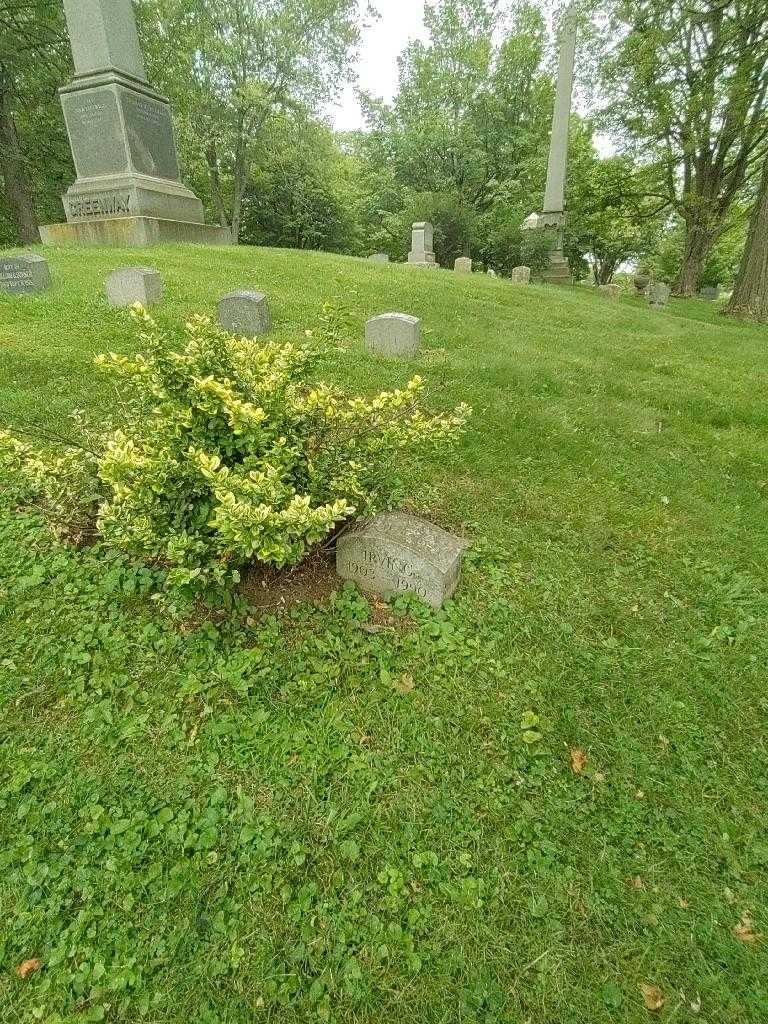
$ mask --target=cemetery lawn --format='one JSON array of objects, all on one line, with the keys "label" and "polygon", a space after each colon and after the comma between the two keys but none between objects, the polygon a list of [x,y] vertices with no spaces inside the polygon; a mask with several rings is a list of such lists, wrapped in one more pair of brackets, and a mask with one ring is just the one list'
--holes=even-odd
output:
[{"label": "cemetery lawn", "polygon": [[[41,295],[0,299],[1,419],[64,433],[73,407],[99,418],[115,397],[92,363],[94,354],[136,345],[126,313],[106,307],[102,282],[113,267],[140,262],[161,270],[167,295],[156,316],[173,331],[189,312],[213,312],[217,297],[238,286],[266,291],[279,335],[291,338],[319,325],[325,300],[349,319],[346,345],[323,369],[324,377],[363,391],[404,383],[415,369],[429,382],[434,406],[471,402],[475,415],[459,448],[410,480],[413,509],[474,538],[457,600],[438,613],[401,598],[393,627],[371,627],[369,602],[343,587],[324,607],[301,605],[285,616],[175,624],[155,610],[152,572],[53,544],[37,515],[4,486],[0,512],[0,1021],[244,1024],[253,1022],[560,1024],[660,1021],[757,1024],[768,1019],[768,846],[768,460],[768,330],[725,321],[714,304],[683,300],[656,314],[630,295],[616,305],[583,288],[532,287],[285,250],[166,248],[147,251],[47,250],[55,286]],[[366,317],[393,308],[424,319],[425,349],[414,365],[376,361],[359,342]],[[16,970],[26,960],[41,962],[24,980]]]}]

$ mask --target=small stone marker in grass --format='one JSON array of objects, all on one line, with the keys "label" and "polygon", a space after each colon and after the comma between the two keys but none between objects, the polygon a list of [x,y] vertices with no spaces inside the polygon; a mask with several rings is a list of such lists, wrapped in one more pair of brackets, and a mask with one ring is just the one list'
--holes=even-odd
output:
[{"label": "small stone marker in grass", "polygon": [[719,299],[720,295],[720,291],[719,286],[706,286],[701,288],[699,294],[700,298],[709,301],[715,301]]},{"label": "small stone marker in grass", "polygon": [[376,316],[367,321],[365,329],[365,344],[367,349],[374,354],[388,358],[398,358],[407,359],[412,358],[418,353],[421,342],[421,321],[416,317],[402,313],[392,312]]},{"label": "small stone marker in grass", "polygon": [[391,513],[377,516],[365,524],[351,527],[340,536],[336,548],[336,565],[338,576],[353,581],[363,590],[386,598],[405,592],[413,593],[434,608],[438,608],[454,594],[459,582],[463,553],[468,545],[463,540],[424,520],[402,513]]},{"label": "small stone marker in grass", "polygon": [[385,264],[390,262],[390,255],[383,253],[376,253],[369,256],[368,260],[372,262]]},{"label": "small stone marker in grass", "polygon": [[455,260],[454,268],[456,273],[463,274],[471,274],[473,269],[473,262],[471,258],[465,257],[460,257]]},{"label": "small stone marker in grass", "polygon": [[141,267],[123,267],[111,272],[106,281],[106,291],[109,304],[116,307],[123,307],[130,306],[137,302],[147,308],[160,301],[163,294],[163,284],[159,273],[155,268]]},{"label": "small stone marker in grass", "polygon": [[529,284],[531,272],[530,267],[522,265],[514,268],[511,273],[511,279],[512,283],[523,284]]},{"label": "small stone marker in grass", "polygon": [[42,257],[35,254],[27,254],[19,256],[8,256],[0,257],[0,290],[12,293],[32,293],[47,289],[51,284],[51,276],[47,261]]},{"label": "small stone marker in grass", "polygon": [[271,327],[271,319],[265,293],[246,290],[238,290],[225,295],[218,303],[218,321],[221,327],[230,333],[238,336],[253,337],[267,333]]},{"label": "small stone marker in grass", "polygon": [[607,299],[614,301],[619,301],[622,289],[618,284],[606,284],[598,286],[598,294]]},{"label": "small stone marker in grass", "polygon": [[647,297],[650,308],[658,310],[665,308],[668,302],[671,291],[669,285],[663,282],[652,282],[648,285],[647,292]]}]

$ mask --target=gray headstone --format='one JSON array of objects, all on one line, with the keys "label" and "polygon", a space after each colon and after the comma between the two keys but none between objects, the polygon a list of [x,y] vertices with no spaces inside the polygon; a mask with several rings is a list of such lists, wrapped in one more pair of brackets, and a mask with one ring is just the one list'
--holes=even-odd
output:
[{"label": "gray headstone", "polygon": [[390,255],[383,253],[375,253],[368,257],[369,261],[379,263],[390,263]]},{"label": "gray headstone", "polygon": [[513,283],[524,284],[529,284],[531,273],[530,267],[522,265],[514,268],[511,273],[511,280]]},{"label": "gray headstone", "polygon": [[489,268],[487,272],[487,275],[492,278],[496,278],[497,276],[496,272],[493,268]]},{"label": "gray headstone", "polygon": [[459,582],[463,552],[467,546],[465,542],[431,523],[403,513],[392,513],[378,516],[363,525],[353,527],[343,533],[337,542],[336,564],[338,576],[353,581],[362,589],[387,598],[398,593],[411,592],[437,609],[453,595]]},{"label": "gray headstone", "polygon": [[411,250],[408,255],[408,263],[417,266],[437,267],[433,246],[433,226],[427,222],[418,222],[413,224],[412,231],[412,243]]},{"label": "gray headstone", "polygon": [[163,294],[163,284],[159,273],[155,268],[141,267],[125,267],[117,269],[110,274],[106,281],[106,291],[109,304],[115,307],[124,307],[132,305],[137,302],[147,308],[160,301]]},{"label": "gray headstone", "polygon": [[654,281],[649,284],[646,290],[647,299],[651,308],[656,309],[663,309],[667,304],[670,296],[671,290],[667,283]]},{"label": "gray headstone", "polygon": [[218,321],[221,327],[230,333],[238,336],[253,337],[265,334],[271,327],[271,320],[266,295],[260,292],[244,290],[239,290],[226,295],[218,302]]},{"label": "gray headstone", "polygon": [[699,294],[701,298],[710,301],[719,300],[720,292],[719,286],[707,286],[700,289]]},{"label": "gray headstone", "polygon": [[365,329],[365,344],[367,349],[373,353],[388,358],[413,358],[419,351],[421,340],[421,321],[417,318],[407,314],[393,312],[375,316],[367,321]]},{"label": "gray headstone", "polygon": [[51,276],[47,261],[42,257],[35,254],[26,254],[19,256],[0,256],[0,290],[12,293],[28,293],[41,291],[51,286]]},{"label": "gray headstone", "polygon": [[599,295],[610,300],[617,301],[620,299],[622,288],[617,284],[605,284],[603,285],[599,285],[597,290]]},{"label": "gray headstone", "polygon": [[473,269],[473,262],[471,258],[465,257],[460,257],[455,260],[454,268],[456,273],[467,274],[471,274]]}]

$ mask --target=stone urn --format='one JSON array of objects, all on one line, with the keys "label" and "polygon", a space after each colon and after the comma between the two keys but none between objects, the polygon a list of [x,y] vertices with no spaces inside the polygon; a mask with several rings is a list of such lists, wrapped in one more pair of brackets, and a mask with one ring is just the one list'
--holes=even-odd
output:
[{"label": "stone urn", "polygon": [[650,275],[643,272],[639,272],[634,276],[633,281],[637,294],[642,295],[644,294],[650,282]]}]

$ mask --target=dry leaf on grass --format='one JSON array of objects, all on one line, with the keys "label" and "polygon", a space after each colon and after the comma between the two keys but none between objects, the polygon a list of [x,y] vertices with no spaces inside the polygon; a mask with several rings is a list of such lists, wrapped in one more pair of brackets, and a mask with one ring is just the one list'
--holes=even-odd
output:
[{"label": "dry leaf on grass", "polygon": [[404,673],[400,678],[392,683],[393,688],[398,692],[402,694],[407,694],[413,691],[415,687],[415,683],[413,678],[409,673]]},{"label": "dry leaf on grass", "polygon": [[749,911],[745,911],[739,922],[733,929],[734,936],[740,941],[746,944],[754,944],[761,940],[763,936],[754,929],[754,922]]},{"label": "dry leaf on grass", "polygon": [[640,989],[645,1007],[651,1012],[659,1012],[665,1004],[666,1000],[663,992],[658,986],[649,984],[641,984]]},{"label": "dry leaf on grass", "polygon": [[588,758],[586,752],[579,748],[574,748],[570,750],[570,760],[571,768],[574,774],[582,774],[586,767]]},{"label": "dry leaf on grass", "polygon": [[23,980],[27,978],[31,974],[40,970],[42,966],[41,960],[35,958],[26,960],[17,966],[16,971],[17,975]]}]

